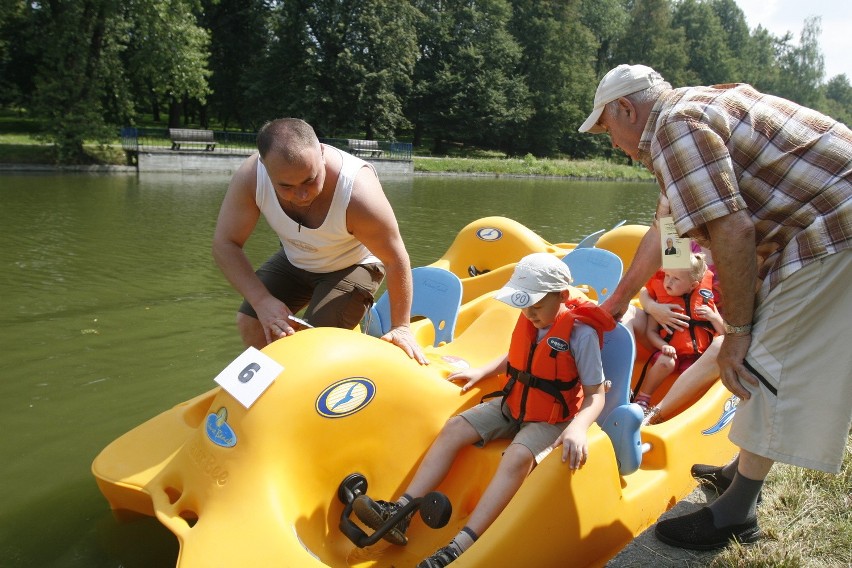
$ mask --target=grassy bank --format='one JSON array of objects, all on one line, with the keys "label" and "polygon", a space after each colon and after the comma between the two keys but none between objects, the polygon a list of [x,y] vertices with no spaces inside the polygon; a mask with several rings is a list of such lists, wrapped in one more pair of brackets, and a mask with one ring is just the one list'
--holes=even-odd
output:
[{"label": "grassy bank", "polygon": [[497,158],[421,157],[414,156],[414,172],[442,173],[551,176],[616,180],[654,180],[653,175],[642,166],[631,166],[623,164],[616,164],[603,160],[537,159],[529,154],[523,158]]},{"label": "grassy bank", "polygon": [[743,547],[732,545],[714,557],[709,564],[710,568],[852,567],[852,467],[852,435],[849,436],[841,474],[835,475],[778,464],[771,471],[763,493],[764,499],[758,510],[758,519],[766,537],[755,545]]}]

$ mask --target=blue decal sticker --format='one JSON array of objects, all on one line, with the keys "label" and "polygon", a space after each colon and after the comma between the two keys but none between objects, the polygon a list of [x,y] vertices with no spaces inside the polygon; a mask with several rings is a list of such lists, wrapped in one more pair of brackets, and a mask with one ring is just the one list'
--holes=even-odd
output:
[{"label": "blue decal sticker", "polygon": [[552,337],[547,340],[547,344],[553,349],[557,351],[569,351],[569,343],[561,338],[556,337]]},{"label": "blue decal sticker", "polygon": [[235,446],[237,442],[237,436],[227,421],[228,414],[226,408],[222,407],[217,413],[208,415],[205,425],[206,433],[208,437],[214,444],[228,448]]},{"label": "blue decal sticker", "polygon": [[375,395],[376,389],[375,384],[367,378],[361,377],[350,377],[336,382],[325,388],[316,400],[316,409],[319,414],[328,418],[338,418],[348,416],[359,411],[369,404]]},{"label": "blue decal sticker", "polygon": [[484,241],[496,241],[502,238],[502,232],[500,229],[492,227],[485,227],[477,230],[476,235],[478,238]]},{"label": "blue decal sticker", "polygon": [[732,395],[725,403],[723,411],[718,421],[714,425],[707,429],[702,431],[702,434],[707,435],[715,434],[722,430],[730,423],[734,416],[738,403],[740,400],[736,395]]}]

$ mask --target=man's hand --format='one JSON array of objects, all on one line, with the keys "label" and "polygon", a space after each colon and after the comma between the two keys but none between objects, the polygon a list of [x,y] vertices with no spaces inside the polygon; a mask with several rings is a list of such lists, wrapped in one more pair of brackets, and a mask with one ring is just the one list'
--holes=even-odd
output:
[{"label": "man's hand", "polygon": [[262,326],[267,344],[268,344],[280,338],[292,335],[296,332],[289,319],[293,314],[285,304],[272,296],[270,296],[259,305],[254,307]]},{"label": "man's hand", "polygon": [[414,359],[422,365],[428,365],[429,362],[419,345],[415,340],[408,326],[396,326],[380,338],[401,348],[410,358]]},{"label": "man's hand", "polygon": [[614,296],[611,296],[599,305],[603,310],[609,312],[617,322],[622,318],[627,311],[629,305],[629,301],[625,302],[617,302],[614,298]]},{"label": "man's hand", "polygon": [[743,384],[743,380],[755,387],[759,384],[758,379],[746,369],[743,363],[751,342],[751,335],[725,335],[717,360],[720,371],[720,377],[725,387],[731,392],[744,400],[749,399],[750,394]]}]

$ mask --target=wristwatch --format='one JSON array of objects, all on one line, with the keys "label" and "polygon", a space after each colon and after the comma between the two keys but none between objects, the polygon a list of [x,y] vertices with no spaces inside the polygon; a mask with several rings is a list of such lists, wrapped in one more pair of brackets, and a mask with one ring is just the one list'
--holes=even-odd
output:
[{"label": "wristwatch", "polygon": [[751,333],[752,328],[752,324],[738,325],[731,325],[725,322],[724,327],[726,335],[738,336],[747,335]]}]

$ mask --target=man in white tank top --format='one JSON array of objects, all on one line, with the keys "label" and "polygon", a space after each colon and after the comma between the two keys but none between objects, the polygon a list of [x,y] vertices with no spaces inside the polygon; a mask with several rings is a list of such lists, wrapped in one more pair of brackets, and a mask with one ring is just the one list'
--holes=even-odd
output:
[{"label": "man in white tank top", "polygon": [[[311,126],[299,119],[287,118],[269,122],[258,132],[258,154],[251,155],[233,175],[220,210],[213,241],[213,256],[226,278],[246,298],[236,318],[244,344],[260,348],[277,339],[296,333],[292,316],[306,306],[305,318],[313,325],[354,328],[366,312],[386,272],[393,328],[382,338],[398,346],[423,365],[428,362],[409,329],[412,294],[411,267],[395,216],[372,166],[360,159],[319,142]],[[262,214],[279,237],[282,246],[256,273],[243,249]]]}]

